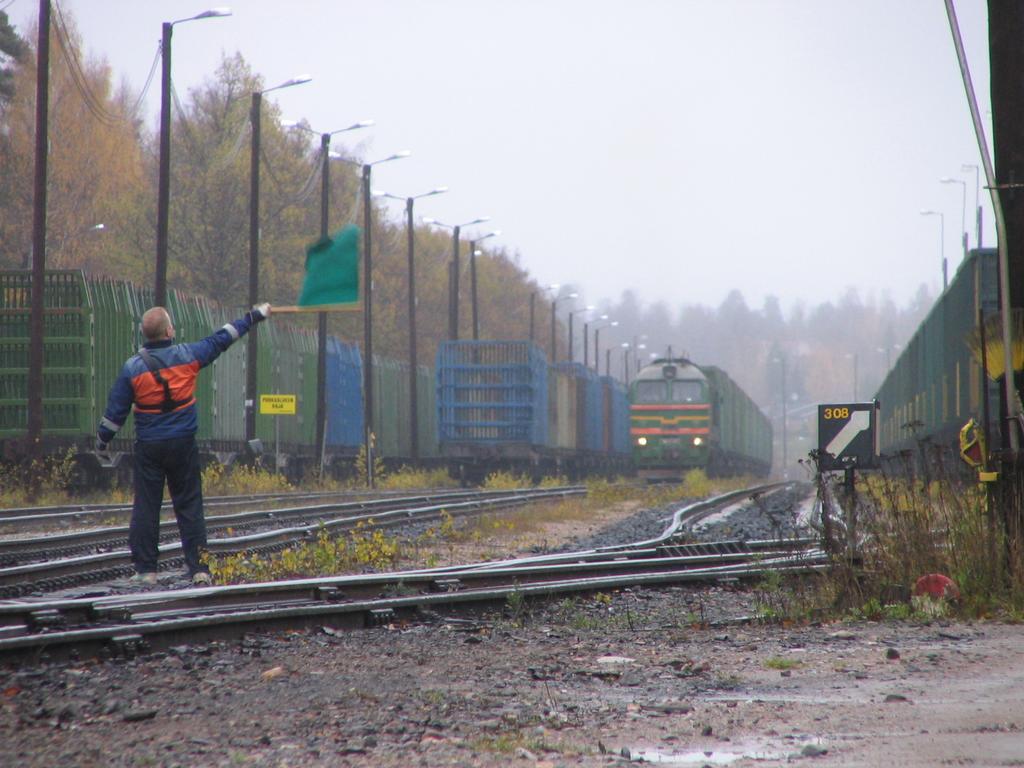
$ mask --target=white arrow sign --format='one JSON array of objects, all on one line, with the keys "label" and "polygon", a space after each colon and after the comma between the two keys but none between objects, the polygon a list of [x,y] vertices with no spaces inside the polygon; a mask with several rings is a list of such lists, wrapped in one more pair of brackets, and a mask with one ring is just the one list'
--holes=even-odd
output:
[{"label": "white arrow sign", "polygon": [[870,428],[871,416],[869,410],[856,410],[851,413],[850,420],[844,425],[827,446],[826,451],[833,456],[838,458],[842,453],[860,433]]}]

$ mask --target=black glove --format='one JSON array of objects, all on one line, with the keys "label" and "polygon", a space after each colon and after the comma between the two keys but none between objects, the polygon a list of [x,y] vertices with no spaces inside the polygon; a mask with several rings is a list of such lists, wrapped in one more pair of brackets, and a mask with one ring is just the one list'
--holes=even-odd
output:
[{"label": "black glove", "polygon": [[109,461],[111,457],[109,447],[109,443],[103,441],[98,437],[95,444],[95,451],[98,458],[104,461]]},{"label": "black glove", "polygon": [[267,319],[271,313],[271,305],[265,302],[257,304],[252,307],[251,314],[253,322],[257,323]]}]

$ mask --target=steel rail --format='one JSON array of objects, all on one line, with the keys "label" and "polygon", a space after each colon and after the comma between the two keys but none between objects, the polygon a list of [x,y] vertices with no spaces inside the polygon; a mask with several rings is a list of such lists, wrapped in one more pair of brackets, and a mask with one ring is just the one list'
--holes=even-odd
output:
[{"label": "steel rail", "polygon": [[[620,545],[611,545],[578,552],[541,555],[492,562],[483,566],[497,568],[515,564],[527,564],[557,561],[564,558],[583,557],[592,555],[600,556],[605,553],[624,552],[635,549],[655,547],[674,540],[682,534],[687,526],[702,519],[741,498],[751,498],[798,485],[792,481],[770,483],[730,492],[682,506],[673,513],[672,521],[660,535],[651,539]],[[797,541],[810,542],[810,539],[798,539]]]},{"label": "steel rail", "polygon": [[[724,542],[691,545],[676,543],[668,529],[655,546],[608,547],[579,553],[562,553],[554,559],[528,558],[506,561],[503,568],[486,563],[384,574],[370,574],[91,598],[0,602],[0,658],[43,652],[101,651],[130,653],[146,644],[163,646],[236,632],[240,629],[320,624],[362,626],[389,621],[400,613],[411,614],[435,606],[504,601],[513,593],[531,597],[705,580],[750,578],[770,570],[799,574],[827,567],[828,557],[819,549],[801,549],[808,541],[762,542]],[[697,512],[730,503],[738,495],[729,494],[678,510],[673,521],[687,519],[686,510]],[[101,622],[104,626],[88,626],[88,622]],[[75,622],[85,625],[64,629]]]},{"label": "steel rail", "polygon": [[[210,538],[206,548],[213,554],[229,554],[241,552],[263,553],[278,550],[300,541],[308,540],[324,530],[336,535],[370,523],[379,528],[389,528],[440,519],[443,512],[455,517],[479,514],[538,501],[568,497],[585,493],[582,486],[480,494],[477,499],[415,507],[401,506],[396,509],[377,509],[339,519],[321,520],[307,525],[286,527],[243,536]],[[0,594],[10,597],[44,589],[69,587],[76,581],[86,582],[126,575],[132,572],[130,553],[125,549],[115,551],[0,568]],[[183,561],[180,542],[175,541],[162,545],[161,569],[166,570],[180,566]]]},{"label": "steel rail", "polygon": [[[204,497],[204,506],[210,507],[235,506],[242,504],[280,501],[340,497],[354,497],[367,496],[384,498],[403,494],[408,491],[344,489],[335,491],[284,491],[250,494],[241,494]],[[73,517],[84,515],[130,513],[132,508],[131,503],[114,502],[98,502],[81,504],[49,505],[0,508],[0,526],[12,521],[36,517],[45,518]],[[172,511],[172,503],[170,499],[165,499],[160,511]]]},{"label": "steel rail", "polygon": [[[194,589],[176,593],[152,593],[145,598],[111,599],[17,606],[0,604],[0,615],[9,620],[20,609],[25,622],[19,625],[6,621],[0,632],[0,658],[19,651],[75,647],[99,640],[125,644],[125,638],[159,640],[165,645],[183,641],[186,633],[237,626],[268,628],[268,622],[299,620],[321,623],[329,617],[362,627],[390,618],[396,610],[419,611],[438,605],[459,605],[507,600],[511,594],[534,597],[632,587],[646,587],[700,581],[746,578],[761,575],[768,569],[790,573],[806,573],[821,569],[827,561],[823,552],[807,555],[770,558],[755,565],[737,563],[706,567],[662,568],[630,573],[611,573],[564,579],[540,566],[549,578],[523,582],[523,572],[516,570],[502,583],[499,574],[492,571],[476,574],[481,585],[454,590],[436,589],[429,593],[372,598],[340,599],[325,583],[281,582],[260,586],[264,592],[228,587]],[[52,631],[76,611],[94,621],[107,621],[105,626],[88,626]],[[268,598],[268,591],[281,593],[274,599]],[[220,592],[219,602],[210,600]],[[241,600],[248,591],[249,601]]]},{"label": "steel rail", "polygon": [[[249,527],[296,518],[307,518],[321,519],[354,512],[399,509],[406,505],[438,503],[455,500],[512,496],[521,491],[511,490],[494,491],[458,491],[380,499],[242,512],[228,515],[211,516],[206,519],[208,532]],[[0,566],[11,566],[36,558],[53,558],[102,547],[126,546],[128,526],[98,528],[64,534],[0,540]],[[161,540],[177,537],[176,521],[164,519],[159,526]],[[582,486],[568,486],[551,490],[582,491]]]},{"label": "steel rail", "polygon": [[705,551],[695,554],[677,554],[666,548],[633,551],[628,558],[609,556],[602,560],[536,564],[526,567],[521,564],[498,570],[483,567],[467,570],[463,567],[413,570],[380,574],[364,574],[178,590],[80,598],[36,598],[0,602],[0,627],[12,623],[11,618],[37,613],[54,611],[82,616],[113,609],[121,610],[156,604],[167,606],[190,603],[198,596],[211,603],[227,602],[296,599],[312,595],[317,599],[337,600],[380,593],[389,589],[418,589],[449,591],[502,579],[508,580],[541,579],[567,572],[624,573],[636,571],[718,566],[751,562],[766,563],[789,558],[816,557],[814,550],[795,552],[786,547],[775,549],[760,547],[741,552],[726,541],[716,552],[714,544],[702,545]]},{"label": "steel rail", "polygon": [[[100,525],[112,516],[128,517],[132,509],[131,505],[118,505],[117,507],[88,510],[79,510],[67,508],[59,512],[0,518],[0,529],[14,530],[41,529],[57,524],[65,527],[72,524],[81,525]],[[325,507],[395,502],[408,498],[433,498],[439,494],[408,494],[408,492],[376,493],[363,492],[369,498],[339,501],[321,506]],[[223,503],[218,506],[234,507],[250,503],[265,504],[280,499],[294,501],[308,498],[314,500],[348,495],[339,493],[317,494],[294,497],[289,496],[256,498],[251,501],[239,500]],[[479,490],[453,490],[444,491],[443,495],[452,497],[472,495],[489,492]],[[206,520],[214,522],[234,516],[229,513],[209,514]],[[161,516],[174,510],[168,502],[161,507]],[[255,514],[272,510],[253,510],[237,514]],[[102,526],[109,531],[113,526]],[[304,505],[296,509],[310,508]],[[488,491],[493,494],[502,491]],[[204,501],[204,506],[210,506]]]}]

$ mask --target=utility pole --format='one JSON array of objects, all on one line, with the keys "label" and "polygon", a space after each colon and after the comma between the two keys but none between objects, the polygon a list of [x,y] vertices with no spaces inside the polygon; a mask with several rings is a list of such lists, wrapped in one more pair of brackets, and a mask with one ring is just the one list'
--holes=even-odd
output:
[{"label": "utility pole", "polygon": [[[45,260],[46,254],[47,180],[49,57],[50,0],[39,0],[36,100],[33,211],[32,273],[30,304],[29,353],[27,383],[27,458],[31,461],[42,457],[43,409],[43,374],[45,334],[44,303]],[[32,471],[30,481],[30,495],[34,498],[38,489],[40,479],[37,472]]]}]

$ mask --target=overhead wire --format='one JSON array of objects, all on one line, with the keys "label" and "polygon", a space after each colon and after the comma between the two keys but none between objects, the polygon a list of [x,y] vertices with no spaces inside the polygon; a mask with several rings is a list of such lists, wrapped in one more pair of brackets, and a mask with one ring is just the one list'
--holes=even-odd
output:
[{"label": "overhead wire", "polygon": [[159,42],[143,87],[127,114],[118,114],[110,111],[105,104],[105,100],[97,96],[90,84],[89,79],[79,58],[59,3],[53,2],[56,13],[54,17],[54,28],[56,32],[62,57],[66,63],[73,83],[81,95],[88,110],[97,120],[110,127],[129,121],[135,120],[152,85],[162,53]]},{"label": "overhead wire", "polygon": [[214,161],[211,166],[211,170],[218,171],[232,164],[239,154],[244,144],[244,141],[250,130],[250,124],[248,120],[241,121],[238,133],[230,150],[223,156]]},{"label": "overhead wire", "polygon": [[161,43],[157,43],[156,50],[147,78],[141,91],[130,111],[130,118],[135,119],[139,112],[142,104],[153,82],[157,68],[162,56],[162,47]]},{"label": "overhead wire", "polygon": [[54,28],[57,34],[60,51],[66,63],[73,82],[88,110],[97,120],[109,127],[113,127],[123,122],[124,118],[110,112],[94,93],[89,85],[88,78],[85,73],[72,46],[72,42],[65,23],[60,5],[55,2]]}]

